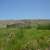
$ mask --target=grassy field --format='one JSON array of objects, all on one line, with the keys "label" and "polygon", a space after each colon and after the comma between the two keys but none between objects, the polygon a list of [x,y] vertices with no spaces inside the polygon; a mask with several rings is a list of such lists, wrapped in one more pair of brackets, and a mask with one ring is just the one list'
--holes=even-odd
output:
[{"label": "grassy field", "polygon": [[14,28],[2,28],[4,29],[0,29],[0,50],[50,50],[50,30],[39,30],[31,28],[29,29],[25,28],[27,29],[21,28],[20,29]]}]

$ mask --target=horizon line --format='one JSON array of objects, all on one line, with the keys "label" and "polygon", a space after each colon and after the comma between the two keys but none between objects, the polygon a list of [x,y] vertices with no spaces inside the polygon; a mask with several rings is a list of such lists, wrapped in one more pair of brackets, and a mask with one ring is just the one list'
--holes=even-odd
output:
[{"label": "horizon line", "polygon": [[40,18],[42,19],[30,19],[26,18],[28,19],[0,19],[1,20],[50,20],[50,19]]}]

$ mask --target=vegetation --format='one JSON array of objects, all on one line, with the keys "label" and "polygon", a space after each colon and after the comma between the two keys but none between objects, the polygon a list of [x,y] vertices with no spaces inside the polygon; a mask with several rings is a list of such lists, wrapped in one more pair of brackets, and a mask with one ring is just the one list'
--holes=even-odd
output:
[{"label": "vegetation", "polygon": [[50,24],[46,25],[41,25],[39,23],[37,29],[48,30],[50,30]]},{"label": "vegetation", "polygon": [[[39,29],[31,28],[33,27],[29,28],[29,25],[27,28],[23,27],[22,29],[22,27],[18,28],[4,28],[0,29],[0,50],[50,50],[50,30],[48,30],[48,29],[50,25],[46,26],[48,27],[44,26],[46,27],[42,26],[38,26],[37,28]],[[45,28],[45,29],[44,30],[44,28]]]}]

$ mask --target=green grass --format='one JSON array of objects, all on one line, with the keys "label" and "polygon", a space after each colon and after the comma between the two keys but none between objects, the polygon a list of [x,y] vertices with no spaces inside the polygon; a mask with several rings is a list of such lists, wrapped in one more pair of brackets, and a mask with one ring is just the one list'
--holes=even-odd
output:
[{"label": "green grass", "polygon": [[1,49],[6,50],[23,50],[21,49],[25,50],[23,49],[27,50],[31,49],[29,50],[35,50],[39,48],[41,49],[39,50],[45,50],[46,47],[47,49],[50,44],[50,30],[40,30],[34,29],[36,30],[29,28],[31,29],[27,29],[21,28],[20,29],[14,28],[7,28],[9,29],[6,28],[4,29],[0,29],[0,50],[3,50]]}]

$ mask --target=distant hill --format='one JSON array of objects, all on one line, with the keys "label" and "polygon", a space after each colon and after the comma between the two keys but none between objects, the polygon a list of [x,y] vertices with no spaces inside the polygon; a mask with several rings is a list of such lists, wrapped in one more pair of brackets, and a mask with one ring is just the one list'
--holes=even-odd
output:
[{"label": "distant hill", "polygon": [[46,20],[44,19],[42,20],[0,20],[0,24],[4,24],[7,25],[8,23],[8,25],[21,23],[24,24],[26,24],[30,22],[30,23],[35,24],[49,24],[50,22],[50,20]]},{"label": "distant hill", "polygon": [[19,27],[37,27],[39,25],[48,25],[49,24],[50,26],[50,20],[46,20],[42,19],[44,20],[0,20],[0,28],[4,28],[11,27],[16,27],[14,28]]}]

